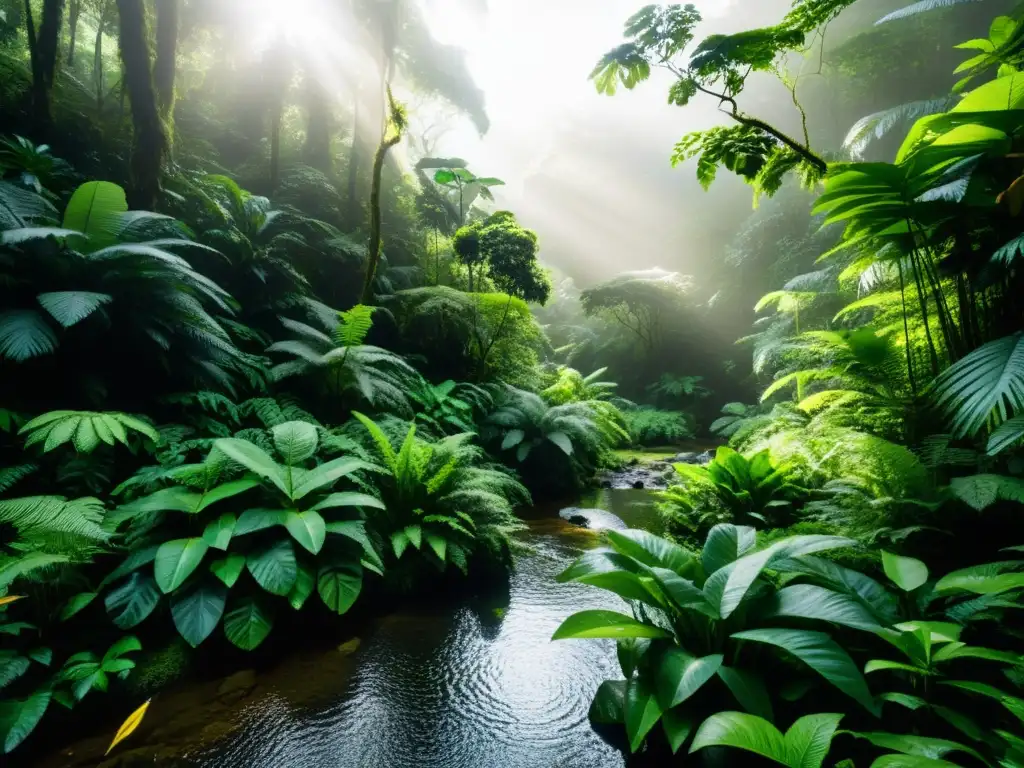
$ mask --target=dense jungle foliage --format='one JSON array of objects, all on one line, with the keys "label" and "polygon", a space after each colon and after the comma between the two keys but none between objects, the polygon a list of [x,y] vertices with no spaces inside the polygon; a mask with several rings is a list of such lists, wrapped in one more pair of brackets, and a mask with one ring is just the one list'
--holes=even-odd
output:
[{"label": "dense jungle foliage", "polygon": [[[553,639],[614,638],[623,675],[596,691],[590,720],[625,750],[671,765],[761,758],[787,767],[1024,765],[1024,313],[1024,72],[1024,10],[999,0],[799,0],[772,26],[702,37],[694,4],[640,7],[590,76],[598,93],[666,86],[672,106],[710,99],[724,123],[685,135],[664,157],[706,188],[730,173],[751,186],[756,206],[708,276],[642,267],[581,287],[542,259],[544,240],[494,200],[504,182],[456,157],[439,157],[420,117],[435,107],[488,131],[484,98],[460,49],[437,42],[414,0],[350,0],[323,18],[366,64],[346,72],[344,94],[329,91],[312,52],[280,30],[254,48],[258,14],[234,0],[0,0],[0,736],[5,754],[25,749],[105,695],[137,705],[175,677],[141,671],[140,657],[183,640],[198,658],[288,648],[294,634],[383,612],[400,600],[506,575],[523,546],[521,511],[535,500],[572,498],[621,462],[615,449],[679,451],[697,436],[718,446],[707,464],[677,463],[658,503],[666,534],[612,530],[559,577],[613,592],[629,604],[621,611],[580,611],[561,624]],[[828,92],[860,112],[841,133],[814,124]],[[878,105],[874,86],[897,77],[904,102]],[[142,707],[111,746],[132,734]]]}]

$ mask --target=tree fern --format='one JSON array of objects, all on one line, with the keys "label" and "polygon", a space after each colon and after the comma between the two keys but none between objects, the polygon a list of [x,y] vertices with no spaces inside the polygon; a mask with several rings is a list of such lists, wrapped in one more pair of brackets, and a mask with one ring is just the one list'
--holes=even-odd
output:
[{"label": "tree fern", "polygon": [[128,431],[137,432],[155,442],[159,440],[159,435],[153,427],[145,422],[122,413],[104,413],[77,411],[53,411],[35,418],[23,426],[18,434],[26,434],[26,447],[43,442],[44,453],[71,441],[79,453],[90,453],[102,442],[112,446],[117,441],[129,447]]},{"label": "tree fern", "polygon": [[1009,420],[1014,414],[1024,414],[1024,334],[1017,333],[985,344],[951,366],[936,379],[933,386],[934,395],[938,405],[949,419],[954,433],[959,436],[979,434],[986,426]]},{"label": "tree fern", "polygon": [[335,340],[340,346],[349,347],[359,346],[363,344],[373,325],[373,315],[377,307],[361,305],[356,305],[352,309],[338,313],[342,321],[335,330]]},{"label": "tree fern", "polygon": [[907,125],[923,117],[945,111],[950,105],[951,100],[949,95],[937,98],[909,102],[865,116],[856,122],[851,128],[844,140],[843,146],[856,159],[862,159],[865,152],[872,142],[883,138],[896,128]]}]

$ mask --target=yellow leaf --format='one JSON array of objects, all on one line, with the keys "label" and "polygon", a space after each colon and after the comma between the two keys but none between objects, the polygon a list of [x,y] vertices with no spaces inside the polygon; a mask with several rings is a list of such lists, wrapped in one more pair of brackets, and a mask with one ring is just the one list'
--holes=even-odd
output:
[{"label": "yellow leaf", "polygon": [[9,596],[0,597],[0,606],[4,606],[12,603],[25,597],[24,595],[15,595]]},{"label": "yellow leaf", "polygon": [[105,754],[109,754],[118,744],[130,736],[138,727],[141,723],[147,711],[149,705],[152,699],[148,699],[126,719],[119,729]]}]

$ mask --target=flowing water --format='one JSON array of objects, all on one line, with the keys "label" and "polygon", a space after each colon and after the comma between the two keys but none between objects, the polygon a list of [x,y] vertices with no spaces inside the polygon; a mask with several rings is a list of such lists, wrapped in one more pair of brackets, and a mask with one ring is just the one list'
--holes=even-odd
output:
[{"label": "flowing water", "polygon": [[[141,729],[132,746],[142,762],[215,768],[611,768],[625,765],[622,755],[593,732],[586,716],[590,701],[601,680],[619,676],[613,640],[550,641],[553,631],[570,613],[587,608],[625,609],[618,597],[589,586],[556,583],[555,577],[584,549],[599,543],[599,528],[656,527],[657,518],[648,491],[602,490],[579,506],[603,509],[533,511],[525,539],[533,551],[519,558],[504,608],[480,602],[386,616],[365,632],[357,651],[287,660],[271,672],[232,678],[238,685],[217,680],[191,692],[193,701],[203,701],[206,710],[182,706],[191,716],[175,723],[173,713],[151,713],[147,721],[164,724],[148,734]],[[84,764],[89,748],[70,755],[65,765]],[[562,518],[585,516],[590,529],[579,528]]]}]

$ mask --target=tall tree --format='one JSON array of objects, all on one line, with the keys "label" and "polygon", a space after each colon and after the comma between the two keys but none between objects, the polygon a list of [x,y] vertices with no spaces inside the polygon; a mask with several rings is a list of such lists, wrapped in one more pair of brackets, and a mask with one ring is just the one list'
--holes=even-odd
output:
[{"label": "tall tree", "polygon": [[40,70],[47,91],[51,90],[56,74],[60,35],[65,7],[65,0],[44,0],[42,21],[39,30],[38,47]]},{"label": "tall tree", "polygon": [[67,59],[67,67],[73,67],[76,52],[78,28],[82,7],[82,0],[71,0],[69,11],[69,43]]},{"label": "tall tree", "polygon": [[120,22],[119,34],[121,58],[124,66],[124,82],[131,103],[134,131],[134,142],[131,165],[132,182],[129,192],[129,203],[136,209],[152,209],[160,192],[160,170],[168,145],[164,124],[161,119],[151,72],[151,58],[144,0],[117,0]]},{"label": "tall tree", "polygon": [[42,20],[37,33],[33,12],[30,0],[24,0],[25,21],[32,76],[32,85],[30,93],[33,117],[38,131],[45,134],[51,124],[50,93],[55,76],[59,37],[64,7],[64,0],[44,0]]},{"label": "tall tree", "polygon": [[388,126],[390,133],[385,133],[376,152],[372,174],[370,204],[370,212],[371,218],[367,265],[362,294],[361,303],[368,305],[373,303],[373,284],[380,261],[381,247],[381,179],[385,160],[390,150],[400,142],[407,125],[407,118],[404,108],[394,100],[388,86],[387,93],[390,115]]},{"label": "tall tree", "polygon": [[157,12],[156,43],[156,57],[153,73],[159,111],[164,120],[169,122],[173,117],[173,111],[175,95],[175,81],[180,20],[180,0],[161,0],[156,4]]},{"label": "tall tree", "polygon": [[309,165],[326,172],[331,171],[332,161],[331,153],[332,119],[331,103],[327,91],[318,80],[311,68],[307,66],[305,76],[306,83],[307,131],[303,153]]}]

